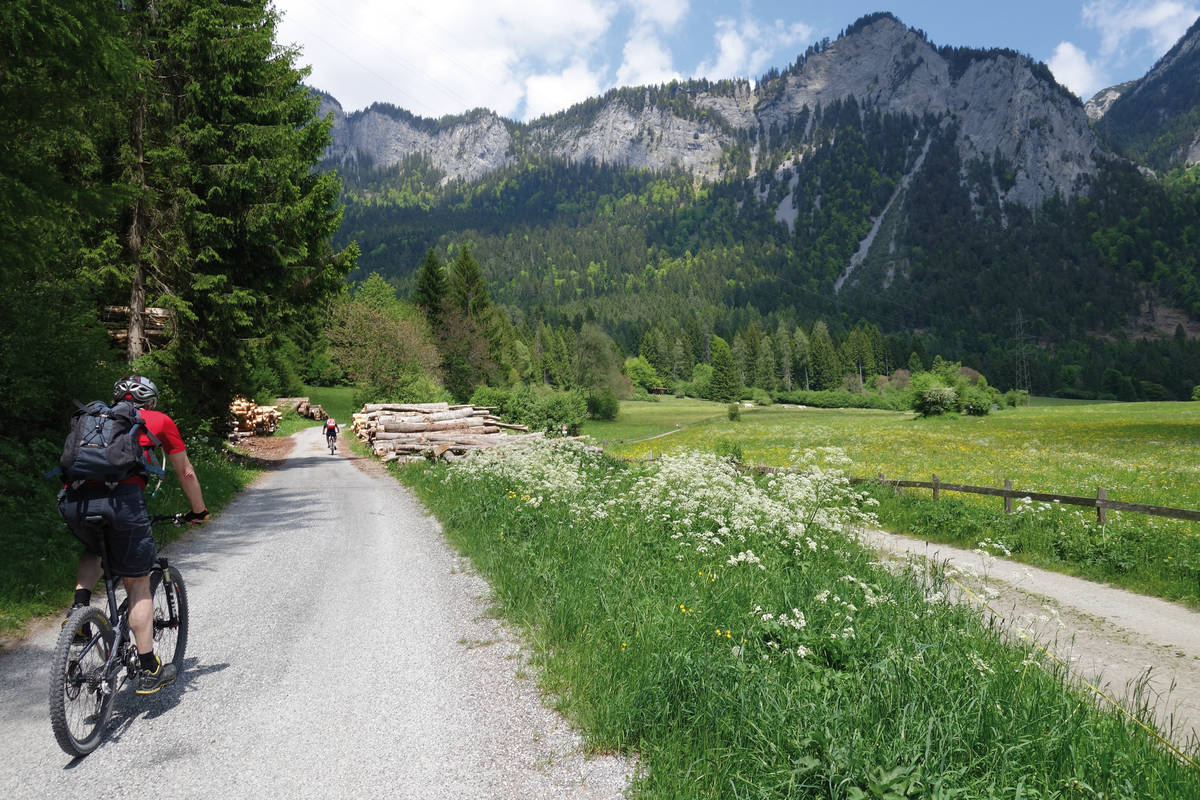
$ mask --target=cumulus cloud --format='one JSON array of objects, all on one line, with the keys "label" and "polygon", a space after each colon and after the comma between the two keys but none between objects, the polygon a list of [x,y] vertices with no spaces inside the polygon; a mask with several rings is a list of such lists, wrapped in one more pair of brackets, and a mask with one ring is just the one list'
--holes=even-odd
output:
[{"label": "cumulus cloud", "polygon": [[1056,48],[1054,54],[1047,63],[1057,81],[1084,99],[1090,98],[1097,91],[1107,85],[1099,69],[1088,58],[1084,51],[1071,42],[1062,42]]},{"label": "cumulus cloud", "polygon": [[753,19],[734,20],[723,18],[716,21],[714,38],[718,51],[712,61],[705,60],[696,67],[695,76],[716,79],[736,77],[758,77],[770,64],[778,51],[794,51],[797,45],[812,36],[812,29],[803,23],[786,24],[781,20],[776,20],[773,25],[765,26]]},{"label": "cumulus cloud", "polygon": [[673,65],[673,55],[653,26],[640,26],[633,31],[623,50],[623,60],[616,74],[617,85],[622,86],[654,85],[679,79],[680,75]]},{"label": "cumulus cloud", "polygon": [[616,0],[574,0],[569,4],[553,0],[441,0],[437,3],[400,5],[388,0],[359,0],[339,3],[334,0],[275,0],[282,17],[278,35],[281,43],[302,43],[304,51],[298,62],[313,66],[310,84],[332,92],[347,111],[362,108],[376,101],[390,102],[423,116],[437,117],[483,106],[507,116],[519,116],[528,102],[527,92],[534,87],[544,99],[548,82],[536,79],[557,73],[559,86],[583,85],[578,64],[596,55],[618,9]]},{"label": "cumulus cloud", "polygon": [[1177,0],[1090,0],[1083,5],[1082,16],[1085,24],[1097,30],[1101,38],[1100,51],[1103,58],[1123,59],[1130,49],[1152,47],[1156,56],[1161,56],[1173,46],[1200,14],[1200,6],[1194,3]]},{"label": "cumulus cloud", "polygon": [[526,82],[525,101],[526,118],[531,119],[555,113],[583,100],[601,94],[603,90],[600,76],[583,61],[576,61],[565,69],[559,72],[529,76]]},{"label": "cumulus cloud", "polygon": [[812,32],[806,25],[759,22],[749,17],[749,3],[740,3],[744,19],[716,19],[708,55],[674,49],[684,41],[693,42],[697,25],[706,26],[718,0],[443,0],[421,5],[385,0],[273,0],[280,14],[279,41],[302,47],[299,64],[313,66],[308,84],[332,93],[348,113],[376,102],[388,102],[424,117],[439,117],[483,106],[513,119],[528,119],[557,111],[614,87],[659,84],[688,77],[755,77],[776,62],[787,63]]}]

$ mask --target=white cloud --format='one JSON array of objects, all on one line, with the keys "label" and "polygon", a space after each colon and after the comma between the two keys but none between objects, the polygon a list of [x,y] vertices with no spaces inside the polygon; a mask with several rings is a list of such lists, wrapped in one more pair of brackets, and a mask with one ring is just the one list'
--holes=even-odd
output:
[{"label": "white cloud", "polygon": [[717,19],[714,39],[717,46],[717,54],[713,61],[704,61],[696,67],[695,76],[716,79],[739,77],[755,78],[770,65],[775,54],[781,50],[794,51],[797,45],[812,36],[812,29],[802,23],[787,24],[777,19],[772,26],[766,28],[753,19],[743,19],[740,23],[730,19]]},{"label": "white cloud", "polygon": [[[282,43],[304,43],[300,63],[314,65],[309,83],[332,93],[347,111],[363,108],[376,101],[390,102],[422,116],[437,117],[483,106],[512,117],[552,96],[550,76],[559,87],[586,85],[586,61],[596,57],[618,9],[618,0],[489,0],[443,0],[429,4],[398,4],[390,0],[274,0],[283,15],[278,34]],[[526,96],[530,90],[538,92],[536,99]]]},{"label": "white cloud", "polygon": [[1175,0],[1090,0],[1083,5],[1082,15],[1084,23],[1098,31],[1101,38],[1100,53],[1104,59],[1113,59],[1119,63],[1127,58],[1130,50],[1152,48],[1157,59],[1173,46],[1200,14],[1197,4]]},{"label": "white cloud", "polygon": [[565,109],[577,103],[602,93],[600,76],[594,72],[583,61],[578,61],[558,73],[529,76],[526,82],[525,101],[526,119],[533,119]]},{"label": "white cloud", "polygon": [[673,30],[687,15],[690,9],[690,0],[625,0],[626,4],[633,10],[636,24],[655,26],[665,31]]},{"label": "white cloud", "polygon": [[1073,43],[1064,41],[1057,46],[1048,64],[1057,81],[1082,98],[1088,99],[1097,91],[1107,85],[1106,81],[1097,66],[1088,59],[1087,54]]},{"label": "white cloud", "polygon": [[617,71],[616,80],[618,86],[654,85],[680,79],[680,75],[673,66],[673,56],[653,26],[638,26],[624,46],[622,63]]}]

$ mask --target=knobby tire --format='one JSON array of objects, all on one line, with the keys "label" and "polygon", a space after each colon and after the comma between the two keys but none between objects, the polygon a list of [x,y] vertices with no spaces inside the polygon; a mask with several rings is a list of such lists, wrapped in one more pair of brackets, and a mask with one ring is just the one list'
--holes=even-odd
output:
[{"label": "knobby tire", "polygon": [[[120,666],[114,671],[109,693],[105,694],[100,688],[107,656],[113,637],[108,619],[97,607],[85,606],[74,610],[61,630],[55,647],[50,679],[49,698],[51,724],[58,744],[69,756],[82,757],[93,751],[101,741],[115,701]],[[75,632],[85,625],[91,625],[92,638],[86,645],[74,643]]]},{"label": "knobby tire", "polygon": [[154,649],[163,663],[174,663],[178,671],[182,673],[188,635],[188,594],[179,570],[172,566],[168,566],[170,581],[174,589],[174,596],[176,611],[175,620],[172,619],[167,589],[164,583],[162,569],[157,569],[151,573],[150,589],[153,603]]}]

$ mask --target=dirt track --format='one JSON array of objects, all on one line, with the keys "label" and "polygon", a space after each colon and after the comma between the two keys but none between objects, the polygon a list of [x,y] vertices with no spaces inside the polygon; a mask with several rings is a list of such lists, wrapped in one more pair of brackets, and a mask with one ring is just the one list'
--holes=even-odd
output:
[{"label": "dirt track", "polygon": [[988,604],[985,613],[1004,621],[1020,638],[1033,638],[1070,665],[1075,676],[1103,690],[1106,695],[1132,709],[1151,706],[1159,731],[1183,748],[1200,733],[1200,614],[1179,605],[1076,578],[948,546],[872,530],[862,536],[864,543],[896,558],[912,555],[947,563],[961,571],[961,580],[976,596],[963,598],[967,602]]}]

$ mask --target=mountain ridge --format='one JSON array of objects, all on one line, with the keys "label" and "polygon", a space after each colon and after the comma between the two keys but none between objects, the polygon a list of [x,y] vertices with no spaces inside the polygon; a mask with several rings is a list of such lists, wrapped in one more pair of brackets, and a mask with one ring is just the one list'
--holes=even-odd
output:
[{"label": "mountain ridge", "polygon": [[[921,32],[906,26],[890,13],[862,17],[835,41],[811,48],[787,70],[751,85],[749,81],[695,82],[616,89],[564,111],[526,123],[512,122],[482,108],[459,117],[428,120],[379,104],[347,116],[332,96],[322,95],[322,111],[334,114],[334,141],[326,155],[327,166],[393,168],[412,155],[425,155],[443,175],[443,182],[472,181],[525,159],[558,158],[570,163],[592,162],[656,171],[683,169],[700,181],[718,181],[745,174],[759,174],[771,143],[762,140],[772,127],[786,127],[799,113],[850,98],[880,112],[938,117],[943,125],[956,124],[961,161],[1002,159],[1012,168],[1013,180],[1002,192],[1004,200],[1034,207],[1055,194],[1072,197],[1096,171],[1100,148],[1082,104],[1054,81],[1046,67],[1014,51],[934,47]],[[803,145],[791,155],[803,158]]]}]

